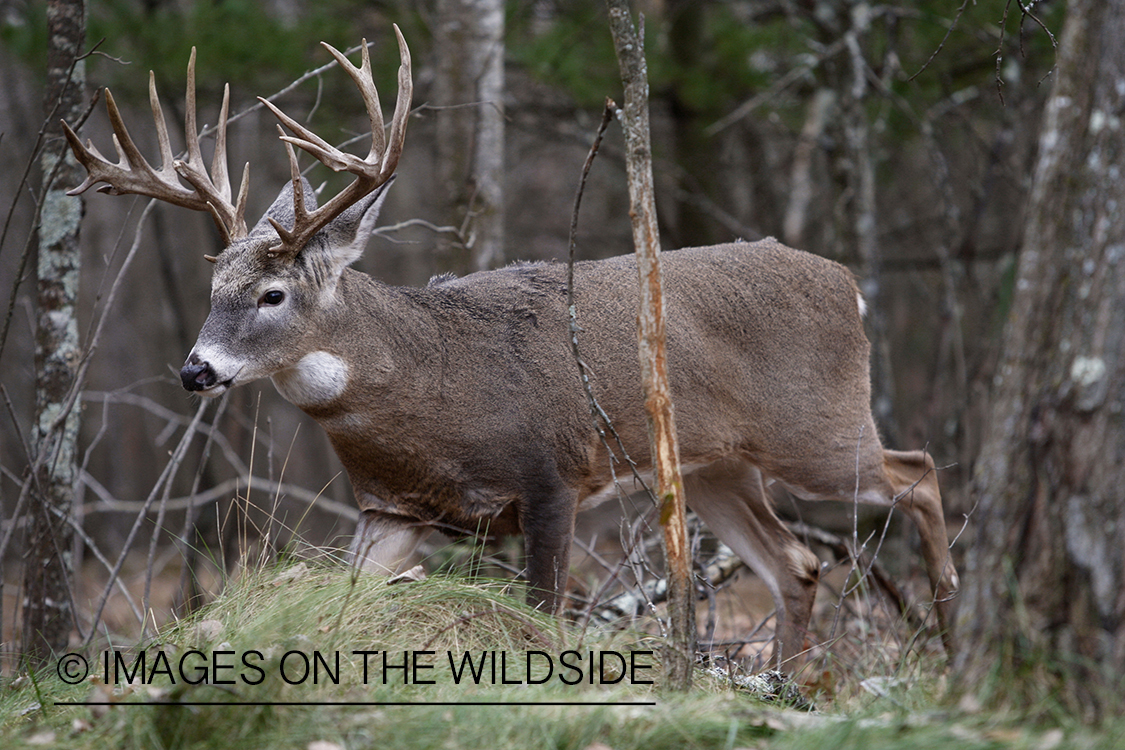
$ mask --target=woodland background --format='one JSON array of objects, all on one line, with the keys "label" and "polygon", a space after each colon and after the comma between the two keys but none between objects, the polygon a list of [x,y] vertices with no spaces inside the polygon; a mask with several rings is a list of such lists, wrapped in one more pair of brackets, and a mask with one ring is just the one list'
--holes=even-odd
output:
[{"label": "woodland background", "polygon": [[[959,562],[975,536],[973,473],[987,431],[1006,321],[1011,310],[1046,102],[1051,91],[1067,3],[927,1],[873,4],[860,0],[655,0],[633,4],[645,17],[661,232],[666,249],[769,236],[845,263],[857,271],[869,302],[876,415],[889,447],[929,449],[937,461],[950,524],[966,534],[952,548]],[[382,215],[383,230],[356,266],[390,284],[421,285],[434,273],[492,267],[516,260],[565,259],[574,190],[606,97],[619,97],[620,83],[603,5],[595,0],[507,2],[485,0],[198,2],[112,0],[87,4],[87,47],[103,40],[85,63],[88,92],[109,85],[140,148],[155,161],[155,139],[146,99],[146,71],[152,68],[176,147],[182,144],[184,70],[191,46],[197,47],[200,123],[214,123],[224,82],[231,84],[232,112],[250,111],[230,127],[232,173],[251,162],[250,216],[258,217],[287,179],[287,167],[271,115],[253,105],[326,61],[318,40],[348,49],[367,37],[385,104],[391,101],[397,54],[389,26],[399,24],[413,51],[416,106],[398,176]],[[89,551],[97,546],[112,563],[198,406],[180,387],[177,373],[207,313],[210,267],[201,257],[221,249],[209,218],[160,204],[144,225],[142,247],[124,276],[83,386],[74,509],[88,540],[75,542],[77,567],[102,582],[109,574]],[[229,568],[243,538],[269,533],[271,550],[337,543],[351,531],[351,492],[320,429],[263,383],[239,389],[202,417],[220,428],[210,446],[196,439],[168,489],[165,515],[145,521],[127,572],[137,576],[157,524],[156,574],[177,581],[188,549]],[[7,217],[0,254],[0,297],[12,307],[0,361],[5,410],[0,420],[0,498],[5,526],[3,642],[6,653],[18,651],[17,616],[25,525],[15,509],[35,447],[35,274],[20,262],[36,219],[36,177],[22,181],[43,124],[47,38],[43,3],[0,2],[0,202]],[[87,343],[130,244],[143,201],[90,194],[82,223],[78,331]],[[579,258],[607,257],[632,251],[620,130],[612,127],[586,188],[577,241]],[[361,103],[346,77],[330,71],[303,82],[280,99],[287,112],[308,117],[322,136],[339,142],[364,129]],[[918,570],[909,527],[894,525],[886,563],[896,571]],[[79,132],[109,154],[110,134],[101,102]],[[191,505],[200,534],[176,546]],[[803,517],[812,510],[784,500],[781,512]]]}]

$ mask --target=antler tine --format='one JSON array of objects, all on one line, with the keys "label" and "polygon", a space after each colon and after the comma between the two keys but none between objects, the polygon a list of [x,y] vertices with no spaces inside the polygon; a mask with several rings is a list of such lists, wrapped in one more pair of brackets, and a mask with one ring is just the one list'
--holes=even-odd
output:
[{"label": "antler tine", "polygon": [[[113,194],[139,194],[190,209],[210,212],[226,244],[247,234],[244,216],[247,189],[248,165],[244,175],[237,206],[231,204],[225,152],[225,127],[228,108],[225,96],[220,130],[221,147],[217,146],[215,164],[221,163],[221,169],[212,168],[220,184],[216,186],[204,169],[195,126],[195,98],[194,75],[195,53],[193,49],[188,68],[187,162],[174,160],[166,123],[157,93],[154,76],[150,71],[149,93],[162,165],[157,170],[143,156],[132,139],[111,93],[106,88],[106,106],[118,159],[116,165],[105,158],[89,140],[84,145],[74,131],[64,122],[64,133],[77,159],[87,170],[86,180],[67,194],[78,195],[98,183],[105,183],[98,191]],[[185,188],[178,178],[184,178],[194,189]]]},{"label": "antler tine", "polygon": [[281,137],[288,147],[295,146],[309,153],[334,171],[347,171],[356,177],[350,185],[319,208],[310,212],[305,212],[293,153],[290,149],[294,181],[295,221],[293,229],[279,233],[282,245],[272,250],[296,253],[322,228],[345,210],[386,182],[393,174],[401,154],[412,95],[411,62],[409,50],[399,28],[394,25],[400,55],[399,88],[389,142],[384,132],[384,121],[376,87],[373,80],[366,40],[362,43],[362,63],[356,67],[340,52],[328,44],[321,42],[353,80],[363,97],[372,131],[372,145],[367,157],[363,159],[336,148],[265,99],[259,98],[294,135]]},{"label": "antler tine", "polygon": [[398,26],[393,25],[400,51],[400,66],[398,72],[398,94],[391,126],[389,145],[383,156],[382,171],[388,175],[393,174],[396,169],[404,145],[406,129],[412,98],[411,57],[404,38]]},{"label": "antler tine", "polygon": [[[272,217],[267,218],[278,234],[281,241],[280,247],[271,248],[270,252],[277,252],[283,248],[301,247],[297,244],[299,237],[297,233],[298,228],[309,223],[309,216],[305,202],[303,186],[301,184],[301,177],[294,148],[290,143],[286,142],[285,146],[289,162],[293,192],[294,214],[294,230],[290,231]],[[279,137],[285,138],[281,125],[277,125]]]},{"label": "antler tine", "polygon": [[[221,196],[229,203],[231,196],[231,188],[229,179],[227,157],[227,126],[229,111],[229,94],[230,90],[229,84],[224,86],[224,95],[217,129],[215,149],[212,166],[212,172],[220,182],[223,191]],[[248,195],[249,169],[249,161],[244,166],[242,178],[237,199],[234,204],[234,227],[245,235],[246,224],[245,219],[246,202]]]},{"label": "antler tine", "polygon": [[218,123],[215,134],[215,153],[212,157],[212,180],[217,191],[219,200],[226,211],[226,215],[222,214],[214,204],[207,204],[213,215],[218,214],[218,219],[231,226],[234,237],[246,237],[246,196],[250,181],[250,162],[246,162],[242,172],[242,185],[239,190],[239,199],[231,206],[231,174],[227,171],[226,154],[226,120],[231,111],[231,84],[223,86],[223,106],[219,108]]},{"label": "antler tine", "polygon": [[298,134],[301,138],[294,138],[283,133],[278,137],[305,150],[334,171],[346,171],[349,165],[342,157],[350,156],[343,153],[289,116],[268,100],[262,97],[258,97],[260,102],[266,106],[287,128]]},{"label": "antler tine", "polygon": [[226,153],[226,123],[229,112],[229,84],[225,85],[219,120],[217,127],[216,138],[211,170],[212,178],[222,198],[229,202],[231,198],[231,190]]},{"label": "antler tine", "polygon": [[384,121],[379,97],[372,75],[369,50],[366,38],[361,40],[361,66],[355,67],[344,54],[323,40],[320,44],[333,56],[341,67],[352,79],[363,96],[369,118],[372,141],[367,160],[376,155],[381,155],[385,149]]},{"label": "antler tine", "polygon": [[223,236],[225,244],[248,235],[243,213],[232,204],[226,152],[226,123],[229,110],[229,86],[225,87],[210,178],[206,171],[199,143],[196,112],[196,48],[193,47],[189,58],[185,99],[185,115],[186,161],[178,161],[174,164],[177,174],[191,184],[205,201],[205,207],[212,217]]},{"label": "antler tine", "polygon": [[[64,122],[64,131],[77,159],[87,170],[87,177],[82,184],[67,192],[71,195],[78,195],[99,182],[106,182],[98,191],[117,195],[131,193],[149,196],[177,205],[198,210],[205,210],[205,204],[191,191],[181,185],[175,178],[175,174],[164,164],[160,170],[154,169],[142,155],[130,136],[111,92],[106,88],[106,109],[114,133],[113,139],[119,162],[115,164],[104,157],[89,140],[83,145],[75,132]],[[163,117],[158,108],[154,113],[158,124],[158,136]]]},{"label": "antler tine", "polygon": [[195,73],[196,49],[193,45],[190,56],[187,71],[187,79],[185,95],[185,131],[187,164],[198,170],[202,170],[203,160],[199,144],[196,113],[196,77]]},{"label": "antler tine", "polygon": [[[160,174],[163,181],[178,185],[173,166],[174,158],[170,143],[169,135],[163,111],[159,101],[155,80],[155,74],[150,69],[149,76],[149,101],[157,131],[158,142],[161,158],[161,165]],[[140,161],[144,161],[126,135],[127,140]],[[113,108],[117,121],[120,121],[120,114],[115,104]],[[121,129],[124,133],[125,124],[121,121]],[[111,114],[111,119],[115,118]]]}]

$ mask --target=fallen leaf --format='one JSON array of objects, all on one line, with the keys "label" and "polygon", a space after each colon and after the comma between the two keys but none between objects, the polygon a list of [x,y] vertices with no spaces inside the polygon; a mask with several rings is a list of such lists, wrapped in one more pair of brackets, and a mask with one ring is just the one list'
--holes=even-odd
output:
[{"label": "fallen leaf", "polygon": [[418,582],[426,579],[426,574],[422,564],[417,566],[389,578],[386,584],[391,585],[406,582]]}]

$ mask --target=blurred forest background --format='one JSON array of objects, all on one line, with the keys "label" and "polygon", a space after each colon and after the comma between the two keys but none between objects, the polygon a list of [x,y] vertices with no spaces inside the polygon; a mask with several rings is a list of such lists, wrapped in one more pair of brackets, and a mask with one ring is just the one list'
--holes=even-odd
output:
[{"label": "blurred forest background", "polygon": [[[660,222],[665,249],[768,236],[845,263],[858,273],[869,303],[876,415],[890,447],[930,450],[936,460],[951,526],[959,530],[972,506],[970,485],[1013,288],[1040,128],[1065,2],[1034,2],[1034,16],[1002,2],[818,0],[647,0],[633,5],[645,15]],[[87,5],[87,94],[109,85],[139,146],[151,162],[159,159],[145,89],[152,68],[176,149],[182,146],[184,71],[191,47],[197,47],[200,123],[214,123],[225,82],[231,84],[231,170],[251,162],[250,212],[256,220],[288,178],[273,118],[256,104],[327,61],[319,39],[348,50],[366,36],[385,105],[392,102],[397,53],[390,24],[399,23],[414,55],[415,107],[397,180],[383,211],[380,232],[356,266],[389,284],[422,285],[435,273],[493,267],[517,260],[565,259],[575,188],[606,97],[619,97],[621,86],[603,5],[596,0],[441,0],[365,2],[358,0],[107,0]],[[105,308],[145,201],[89,194],[82,223],[78,334],[87,343],[99,316],[109,316],[83,383],[74,511],[86,538],[75,537],[75,561],[99,585],[106,580],[147,497],[156,495],[122,575],[142,575],[154,528],[163,528],[153,552],[157,577],[177,582],[189,548],[228,565],[248,522],[276,545],[345,543],[355,517],[349,487],[321,430],[264,382],[238,389],[201,413],[216,430],[192,442],[165,490],[161,478],[198,405],[179,385],[178,371],[208,311],[210,266],[201,257],[221,249],[210,218],[162,204],[153,210],[110,310]],[[30,461],[35,399],[35,263],[21,264],[36,222],[38,175],[22,181],[43,129],[47,30],[43,2],[0,1],[0,202],[6,217],[0,260],[0,298],[11,311],[0,359],[4,400],[0,422],[0,499],[5,527],[3,638],[5,652],[18,648],[17,607],[25,525],[16,512]],[[620,129],[612,127],[586,188],[577,241],[578,257],[597,258],[632,252]],[[346,77],[333,70],[307,78],[278,101],[336,143],[366,129],[361,101]],[[79,132],[111,154],[110,128],[100,101]],[[895,569],[919,569],[908,528],[895,526]],[[93,590],[76,603],[87,619],[101,590]],[[190,515],[200,531],[175,544]]]}]

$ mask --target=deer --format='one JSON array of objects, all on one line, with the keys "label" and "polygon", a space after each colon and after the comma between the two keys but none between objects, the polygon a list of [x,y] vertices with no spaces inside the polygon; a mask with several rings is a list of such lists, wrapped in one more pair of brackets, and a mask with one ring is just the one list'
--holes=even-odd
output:
[{"label": "deer", "polygon": [[[425,287],[393,287],[350,267],[364,250],[401,158],[412,98],[411,53],[396,25],[400,61],[396,107],[387,134],[365,40],[359,67],[327,43],[321,43],[356,84],[370,120],[371,147],[364,159],[338,149],[268,101],[288,156],[291,178],[256,225],[247,226],[248,163],[236,197],[231,190],[225,149],[230,87],[224,91],[210,175],[201,154],[196,124],[194,49],[187,68],[185,159],[174,158],[152,75],[148,92],[163,164],[153,168],[133,142],[109,90],[104,93],[119,160],[111,162],[64,124],[71,149],[88,174],[73,196],[101,182],[100,192],[145,196],[211,214],[225,247],[212,262],[211,310],[180,373],[184,389],[209,399],[268,376],[281,395],[323,427],[348,476],[361,513],[348,554],[352,564],[383,573],[399,571],[432,528],[478,535],[523,534],[528,602],[554,614],[565,592],[576,513],[614,496],[614,458],[595,425],[570,345],[566,265],[558,262],[521,263],[459,277],[437,276]],[[776,605],[775,662],[799,656],[805,644],[820,570],[819,558],[780,521],[766,483],[778,483],[799,498],[867,503],[902,510],[916,525],[944,647],[952,654],[951,619],[959,582],[950,551],[934,459],[926,452],[885,450],[873,420],[864,301],[851,271],[837,263],[769,239],[666,251],[662,257],[669,377],[675,405],[686,502],[703,523],[765,583]],[[573,291],[590,385],[624,449],[642,470],[651,469],[636,340],[637,270],[633,255],[575,263]],[[298,169],[295,146],[353,181],[324,204]]]}]

